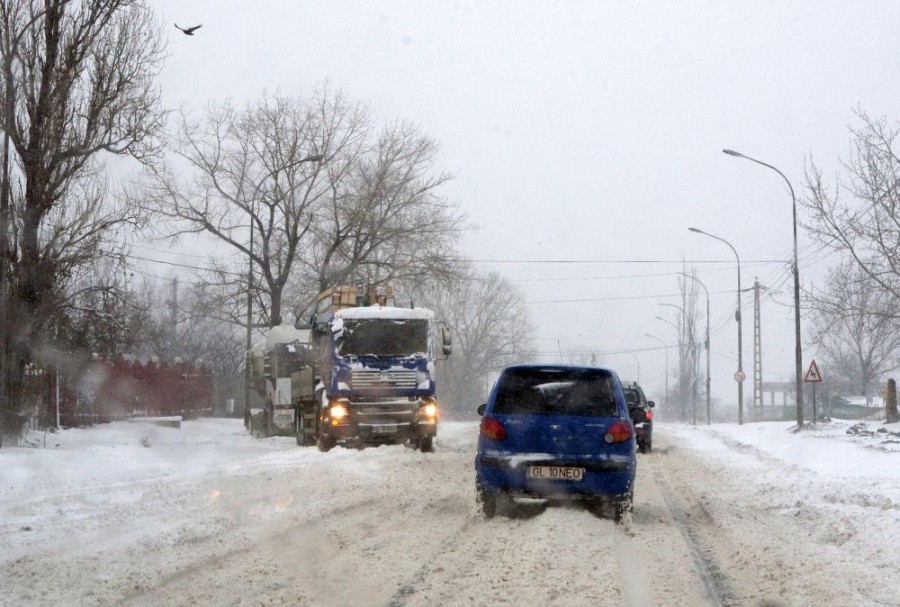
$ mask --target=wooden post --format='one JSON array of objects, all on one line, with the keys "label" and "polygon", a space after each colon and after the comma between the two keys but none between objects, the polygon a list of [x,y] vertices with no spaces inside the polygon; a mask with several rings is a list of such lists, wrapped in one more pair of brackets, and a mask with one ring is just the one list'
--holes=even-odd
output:
[{"label": "wooden post", "polygon": [[886,418],[886,423],[894,423],[900,420],[900,415],[898,415],[896,381],[889,378],[885,387],[884,402]]}]

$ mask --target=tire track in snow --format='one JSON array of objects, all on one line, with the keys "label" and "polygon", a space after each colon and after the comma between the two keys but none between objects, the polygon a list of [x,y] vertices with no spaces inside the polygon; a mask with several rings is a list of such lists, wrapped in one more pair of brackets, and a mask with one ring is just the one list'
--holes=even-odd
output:
[{"label": "tire track in snow", "polygon": [[[688,518],[679,506],[665,482],[657,474],[653,476],[655,483],[672,518],[691,554],[697,573],[703,584],[711,605],[722,607],[735,604],[736,600],[726,575],[713,556],[710,550],[706,549],[698,534],[692,531]],[[700,503],[700,509],[709,524],[713,524],[713,518]]]},{"label": "tire track in snow", "polygon": [[[431,558],[427,559],[409,581],[401,586],[389,600],[385,607],[403,607],[408,599],[413,596],[426,581],[432,570],[435,557],[446,553],[459,544],[472,524],[473,520],[472,516],[467,516],[464,522],[456,531],[451,533],[432,551]],[[477,561],[470,561],[473,568]]]},{"label": "tire track in snow", "polygon": [[[252,557],[252,551],[247,545],[280,545],[289,547],[293,545],[289,538],[304,535],[308,530],[317,529],[322,522],[330,518],[343,515],[373,506],[380,501],[376,496],[334,509],[324,511],[303,519],[287,529],[276,529],[255,540],[247,539],[232,548],[219,552],[214,552],[205,557],[193,561],[187,566],[155,580],[152,586],[141,588],[122,597],[120,604],[139,602],[152,596],[162,589],[166,595],[172,594],[173,587],[186,582],[190,584],[194,577],[207,571],[227,569],[232,569],[230,562]],[[259,592],[253,588],[234,587],[234,604],[240,604],[240,600],[258,598]]]},{"label": "tire track in snow", "polygon": [[637,549],[631,537],[617,525],[616,539],[613,543],[620,578],[624,607],[651,607],[655,605],[645,589],[645,570]]}]

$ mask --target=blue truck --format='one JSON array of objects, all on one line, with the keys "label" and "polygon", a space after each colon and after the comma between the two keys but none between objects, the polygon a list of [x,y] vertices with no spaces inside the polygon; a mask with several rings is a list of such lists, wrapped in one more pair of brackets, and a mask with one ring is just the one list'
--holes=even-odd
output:
[{"label": "blue truck", "polygon": [[449,329],[435,320],[433,311],[418,307],[404,308],[386,304],[393,299],[389,289],[343,286],[327,290],[317,297],[310,325],[272,329],[266,352],[261,366],[262,381],[257,383],[257,390],[264,387],[267,413],[257,426],[265,426],[274,434],[294,433],[300,446],[314,445],[325,452],[340,444],[358,448],[382,444],[405,444],[427,452],[433,450],[440,414],[435,392],[435,370],[436,352],[445,358],[452,351]]}]

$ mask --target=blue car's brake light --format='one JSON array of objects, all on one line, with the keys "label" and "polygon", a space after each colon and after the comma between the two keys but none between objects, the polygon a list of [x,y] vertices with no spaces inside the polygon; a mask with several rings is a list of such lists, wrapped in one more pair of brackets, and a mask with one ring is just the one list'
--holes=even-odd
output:
[{"label": "blue car's brake light", "polygon": [[610,444],[623,442],[632,439],[632,429],[630,425],[621,421],[612,425],[607,431],[604,437],[605,442]]},{"label": "blue car's brake light", "polygon": [[505,440],[507,436],[507,433],[503,425],[496,419],[492,417],[486,417],[481,420],[480,427],[480,434],[485,437],[494,440]]}]

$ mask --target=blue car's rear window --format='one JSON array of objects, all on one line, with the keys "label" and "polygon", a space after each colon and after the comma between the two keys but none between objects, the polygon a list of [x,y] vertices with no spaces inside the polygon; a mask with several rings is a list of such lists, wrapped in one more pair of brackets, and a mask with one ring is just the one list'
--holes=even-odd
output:
[{"label": "blue car's rear window", "polygon": [[493,409],[494,413],[521,414],[599,416],[606,417],[616,416],[617,412],[611,376],[605,371],[585,369],[518,368],[505,370],[500,379]]}]

